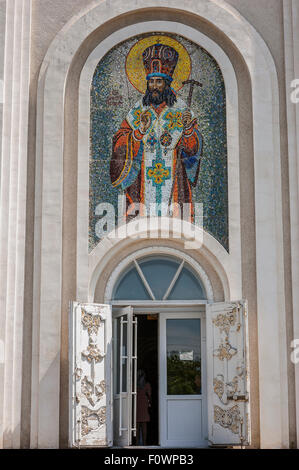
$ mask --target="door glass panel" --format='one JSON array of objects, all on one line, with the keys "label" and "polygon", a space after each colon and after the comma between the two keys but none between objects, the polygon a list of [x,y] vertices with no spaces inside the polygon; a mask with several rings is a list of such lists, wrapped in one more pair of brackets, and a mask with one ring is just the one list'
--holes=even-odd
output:
[{"label": "door glass panel", "polygon": [[[121,318],[117,318],[117,337],[116,360],[117,365],[116,386],[116,393],[119,394],[120,392],[120,355],[121,337],[120,333],[121,329]],[[127,392],[127,359],[123,358],[122,361],[122,392]],[[127,323],[123,323],[122,356],[127,356]],[[126,315],[123,319],[127,319]]]},{"label": "door glass panel", "polygon": [[201,360],[200,319],[166,319],[166,326],[167,362],[167,395],[194,395],[201,394]]},{"label": "door glass panel", "polygon": [[204,290],[200,282],[194,274],[188,269],[184,267],[181,272],[175,284],[168,297],[168,300],[187,300],[206,299],[206,294],[205,296]]},{"label": "door glass panel", "polygon": [[161,300],[166,292],[174,276],[178,269],[179,265],[178,261],[167,258],[152,258],[139,261],[139,264],[145,277],[153,292],[156,299]]}]

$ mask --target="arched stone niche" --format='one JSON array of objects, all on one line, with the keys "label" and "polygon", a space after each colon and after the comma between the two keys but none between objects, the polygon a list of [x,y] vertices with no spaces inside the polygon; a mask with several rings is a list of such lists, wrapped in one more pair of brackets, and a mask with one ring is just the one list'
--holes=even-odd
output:
[{"label": "arched stone niche", "polygon": [[[201,33],[178,23],[150,21],[125,28],[111,35],[94,50],[86,62],[80,76],[79,97],[79,126],[80,132],[78,146],[78,174],[80,175],[77,205],[78,236],[77,249],[77,267],[78,271],[76,295],[78,299],[88,298],[90,300],[94,298],[87,281],[92,283],[94,266],[103,261],[106,255],[109,241],[103,240],[93,249],[87,258],[86,254],[88,250],[87,244],[88,234],[87,230],[88,224],[88,161],[86,157],[86,149],[89,145],[90,128],[89,124],[90,108],[89,102],[90,85],[95,68],[99,60],[114,43],[133,34],[137,31],[150,31],[156,28],[165,30],[180,28],[184,34],[197,40],[217,61],[222,71],[226,85],[227,117],[227,131],[228,161],[229,212],[230,216],[229,229],[231,244],[229,253],[208,233],[204,232],[204,246],[201,251],[207,250],[206,257],[209,253],[214,255],[210,260],[210,264],[215,264],[214,260],[215,256],[220,261],[220,265],[229,276],[223,281],[224,286],[229,278],[229,285],[226,290],[225,299],[242,297],[241,274],[240,218],[239,147],[238,94],[237,80],[231,63],[216,43],[211,40]],[[123,241],[121,245],[123,250],[128,241]]]},{"label": "arched stone niche", "polygon": [[[79,295],[77,278],[91,279],[96,260],[90,260],[88,264],[78,266],[78,251],[83,230],[77,234],[77,210],[75,202],[79,191],[82,201],[88,188],[80,188],[80,164],[77,159],[80,130],[78,119],[80,75],[91,52],[110,35],[129,25],[149,21],[172,21],[198,30],[218,44],[228,57],[237,78],[238,90],[239,168],[233,170],[239,173],[240,193],[233,193],[230,201],[236,203],[236,212],[241,209],[239,240],[236,245],[243,248],[229,261],[211,240],[207,240],[206,251],[211,260],[223,268],[231,287],[231,295],[241,295],[249,299],[250,343],[253,410],[252,418],[254,446],[279,447],[288,445],[288,413],[287,390],[277,384],[287,384],[286,369],[284,291],[283,273],[278,267],[283,265],[278,104],[277,78],[273,60],[265,43],[252,26],[235,10],[222,1],[189,1],[182,11],[179,0],[162,1],[103,2],[68,23],[54,40],[46,56],[40,73],[38,95],[36,222],[35,230],[36,254],[41,253],[41,257],[36,256],[33,328],[34,349],[39,353],[33,356],[32,377],[31,446],[56,447],[67,443],[68,362],[67,329],[67,310],[69,301]],[[270,334],[272,341],[264,341]]]}]

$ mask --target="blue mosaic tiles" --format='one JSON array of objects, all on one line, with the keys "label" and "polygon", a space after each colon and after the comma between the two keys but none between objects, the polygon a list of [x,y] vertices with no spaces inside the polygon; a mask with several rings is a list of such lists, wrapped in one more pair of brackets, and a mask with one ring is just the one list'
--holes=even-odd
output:
[{"label": "blue mosaic tiles", "polygon": [[[113,139],[130,110],[137,109],[136,105],[144,95],[132,85],[133,71],[128,79],[128,55],[136,45],[153,35],[159,36],[161,43],[167,43],[166,38],[170,38],[168,44],[180,43],[186,51],[191,61],[191,70],[190,77],[202,83],[202,87],[194,87],[191,108],[193,115],[197,120],[197,127],[203,139],[199,173],[195,187],[191,185],[192,201],[203,204],[203,228],[219,241],[228,252],[229,248],[228,219],[227,158],[225,89],[221,70],[211,55],[203,48],[178,35],[158,33],[152,33],[131,38],[111,49],[97,65],[92,81],[90,99],[91,110],[90,153],[89,230],[89,250],[93,249],[99,241],[95,229],[99,217],[95,212],[96,206],[102,202],[109,202],[114,205],[116,218],[118,195],[126,191],[124,178],[121,184],[112,184],[110,173],[111,160],[113,153]],[[148,152],[143,158],[153,158],[148,163],[148,169],[144,168],[144,175],[148,175],[155,186],[155,194],[161,195],[161,191],[167,191],[167,184],[171,185],[175,173],[171,176],[171,169],[166,154],[171,151],[171,145],[178,142],[183,109],[177,105],[175,119],[166,113],[160,131],[153,127],[155,117],[152,117],[148,143],[136,150],[136,159],[142,156],[147,144]],[[170,171],[159,185],[159,179],[153,177],[149,169],[159,157],[160,166],[156,171],[166,168]],[[142,186],[142,166],[141,161],[127,175],[127,181],[131,182],[140,177],[139,190]],[[190,86],[185,86],[177,91],[177,97],[187,104]],[[196,159],[196,155],[185,159],[186,165],[186,174],[192,174],[192,166]],[[176,123],[177,136],[173,131],[166,123]],[[140,60],[137,65],[141,74],[146,72],[140,69]],[[184,62],[178,62],[177,66],[184,67]],[[171,45],[166,52],[171,56]],[[131,124],[134,131],[134,124],[133,120]],[[136,121],[136,129],[140,123]],[[160,135],[156,134],[163,131]]]}]

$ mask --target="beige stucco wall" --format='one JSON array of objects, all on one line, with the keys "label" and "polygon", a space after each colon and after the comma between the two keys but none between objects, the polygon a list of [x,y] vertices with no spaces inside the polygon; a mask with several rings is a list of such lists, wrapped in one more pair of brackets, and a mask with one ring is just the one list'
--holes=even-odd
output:
[{"label": "beige stucco wall", "polygon": [[[134,22],[152,19],[181,21],[198,29],[218,43],[224,50],[234,66],[238,81],[239,91],[240,127],[240,178],[241,182],[242,272],[243,292],[249,303],[250,352],[251,358],[251,389],[252,405],[253,446],[259,447],[258,366],[256,301],[254,198],[254,180],[252,132],[251,87],[248,71],[242,59],[228,38],[211,25],[185,14],[163,10],[126,15],[96,33],[82,46],[70,71],[66,91],[66,109],[65,158],[64,167],[67,178],[64,182],[63,258],[62,315],[61,386],[61,412],[60,439],[62,447],[67,445],[68,366],[68,332],[67,315],[68,301],[75,298],[76,288],[76,209],[73,202],[76,198],[76,167],[74,163],[77,150],[76,131],[76,122],[78,95],[79,74],[90,51],[98,44],[101,39],[116,29]],[[34,188],[36,113],[36,98],[38,73],[45,54],[53,38],[71,18],[90,5],[99,2],[76,0],[34,0],[33,11],[31,56],[31,75],[29,131],[28,200],[26,287],[25,310],[24,377],[23,397],[22,436],[24,448],[29,445],[30,422],[30,394],[32,285],[34,206]],[[250,21],[265,40],[274,58],[277,68],[280,90],[281,136],[283,201],[284,207],[285,267],[286,291],[290,293],[290,262],[288,200],[288,178],[285,107],[284,61],[282,0],[228,0],[230,4],[238,9],[242,15]],[[291,441],[294,437],[294,409],[292,368],[290,365],[290,421]],[[288,333],[292,338],[292,329],[290,295],[287,295]],[[97,295],[101,298],[101,286]]]}]

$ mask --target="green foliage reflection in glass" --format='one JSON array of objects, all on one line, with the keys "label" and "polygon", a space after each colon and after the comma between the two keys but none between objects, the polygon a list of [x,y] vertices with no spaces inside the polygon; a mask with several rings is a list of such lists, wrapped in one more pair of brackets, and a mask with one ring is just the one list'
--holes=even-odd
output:
[{"label": "green foliage reflection in glass", "polygon": [[201,326],[199,318],[187,319],[166,319],[166,325],[167,347],[167,395],[190,395],[201,394]]},{"label": "green foliage reflection in glass", "polygon": [[201,394],[201,361],[184,361],[180,359],[178,355],[174,355],[167,358],[167,395],[188,395]]}]

